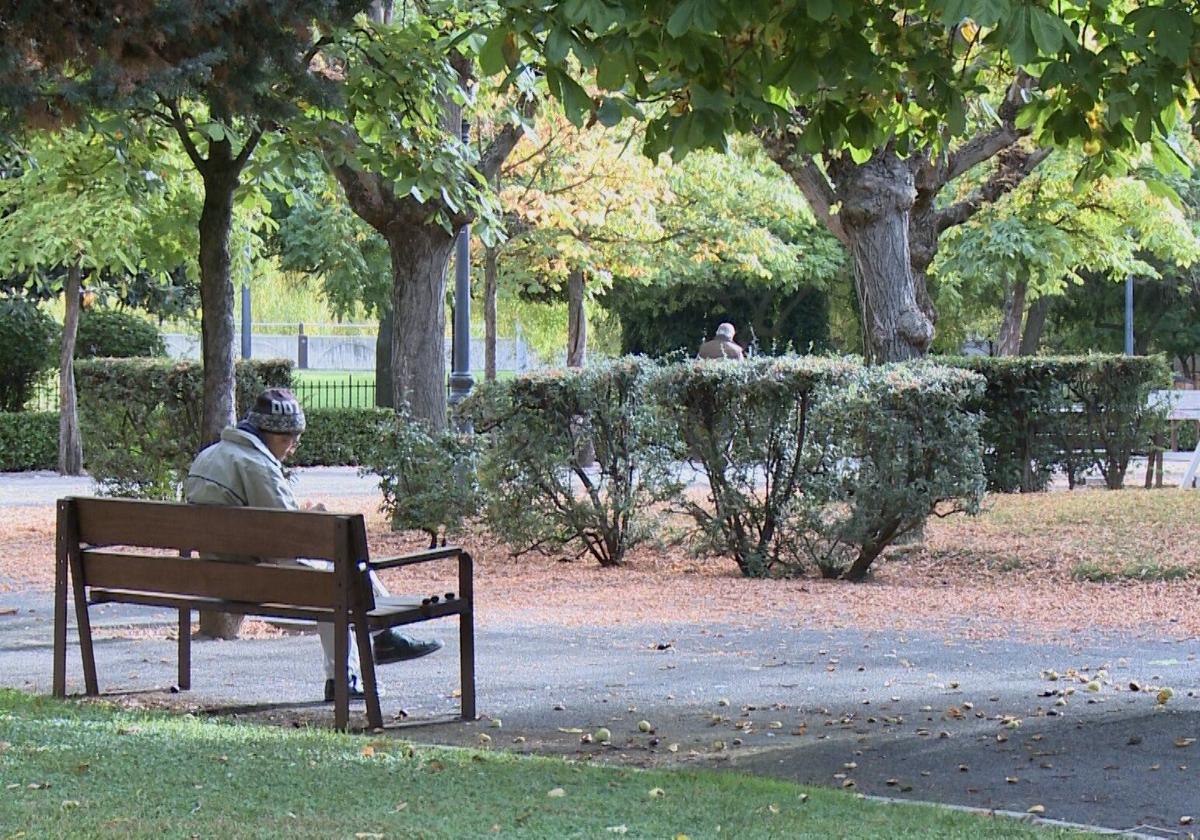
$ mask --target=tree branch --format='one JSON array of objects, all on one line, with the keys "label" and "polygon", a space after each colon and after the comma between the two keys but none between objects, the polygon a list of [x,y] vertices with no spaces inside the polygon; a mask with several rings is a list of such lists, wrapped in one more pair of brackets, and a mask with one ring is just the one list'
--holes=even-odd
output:
[{"label": "tree branch", "polygon": [[995,171],[987,181],[965,199],[937,212],[935,218],[936,229],[939,234],[948,228],[964,223],[986,204],[992,203],[1013,190],[1044,160],[1049,156],[1052,150],[1048,148],[1030,150],[1011,148],[1002,155]]},{"label": "tree branch", "polygon": [[787,137],[779,133],[762,131],[759,136],[765,150],[770,158],[797,184],[814,213],[837,239],[849,248],[849,240],[841,221],[832,209],[837,200],[833,187],[826,176],[815,163],[810,155],[797,155],[793,146]]},{"label": "tree branch", "polygon": [[173,100],[160,99],[161,103],[167,108],[170,115],[170,123],[175,129],[188,156],[199,172],[203,173],[208,162],[201,154],[191,138],[186,121],[178,108],[177,103]]}]

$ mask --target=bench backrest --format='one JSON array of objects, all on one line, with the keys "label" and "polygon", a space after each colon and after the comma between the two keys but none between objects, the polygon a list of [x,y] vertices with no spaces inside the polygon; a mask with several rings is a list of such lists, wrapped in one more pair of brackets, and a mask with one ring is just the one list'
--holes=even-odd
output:
[{"label": "bench backrest", "polygon": [[[331,608],[344,603],[346,585],[362,577],[359,565],[367,560],[365,525],[362,515],[182,504],[133,500],[71,497],[58,501],[59,550],[78,563],[78,573],[86,586],[257,603],[287,604],[302,607]],[[229,555],[248,558],[299,558],[329,560],[335,564],[335,572],[262,563],[211,560],[178,555]],[[165,550],[170,554],[146,553],[144,549]],[[358,596],[371,599],[368,585]]]}]

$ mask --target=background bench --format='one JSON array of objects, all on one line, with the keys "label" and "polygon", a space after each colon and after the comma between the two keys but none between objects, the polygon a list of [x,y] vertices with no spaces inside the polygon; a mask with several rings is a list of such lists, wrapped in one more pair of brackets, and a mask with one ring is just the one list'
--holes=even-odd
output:
[{"label": "background bench", "polygon": [[[191,610],[206,609],[238,614],[332,622],[338,661],[347,660],[350,631],[357,639],[369,726],[382,727],[370,633],[379,629],[457,615],[459,619],[462,718],[475,718],[472,558],[459,547],[447,547],[384,560],[370,561],[363,515],[180,504],[117,499],[67,497],[57,502],[56,570],[53,695],[65,697],[68,586],[73,592],[86,692],[91,696],[99,693],[88,608],[93,603],[116,602],[178,609],[178,688],[190,689]],[[375,599],[368,572],[438,560],[458,560],[458,585],[453,597],[392,596]],[[246,558],[306,558],[332,561],[332,571],[260,562],[199,559],[191,555],[234,555]],[[335,727],[345,729],[348,722],[349,695],[346,669],[339,669],[335,682]]]}]

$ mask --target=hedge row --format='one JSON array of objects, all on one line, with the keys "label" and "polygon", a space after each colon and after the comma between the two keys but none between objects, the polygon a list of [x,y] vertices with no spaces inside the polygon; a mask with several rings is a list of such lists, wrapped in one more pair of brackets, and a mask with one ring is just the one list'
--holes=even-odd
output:
[{"label": "hedge row", "polygon": [[57,465],[57,445],[59,430],[59,416],[57,412],[0,412],[0,472],[55,469]]},{"label": "hedge row", "polygon": [[[199,363],[137,358],[80,360],[75,364],[79,417],[87,467],[101,494],[176,499],[182,478],[200,446],[203,371]],[[287,360],[248,360],[236,364],[236,395],[238,416],[246,412],[257,394],[265,387],[289,387],[291,380],[291,362]]]},{"label": "hedge row", "polygon": [[1064,471],[1072,488],[1084,471],[1097,467],[1112,490],[1122,487],[1131,454],[1148,449],[1151,440],[1163,430],[1164,412],[1149,405],[1149,392],[1170,387],[1170,370],[1162,357],[1135,357],[1099,354],[1070,357],[959,358],[939,360],[982,374],[988,383],[984,393],[969,406],[983,415],[984,466],[989,489],[1002,492],[1043,490],[1056,469]]},{"label": "hedge row", "polygon": [[[869,367],[848,360],[777,356],[738,363],[688,362],[661,366],[643,358],[623,359],[582,370],[548,373],[497,384],[469,399],[464,407],[483,439],[478,473],[485,517],[492,529],[518,552],[573,547],[607,565],[617,565],[634,544],[665,536],[663,514],[672,509],[690,515],[692,544],[733,558],[748,576],[793,575],[814,563],[824,576],[861,579],[886,545],[919,527],[937,506],[976,510],[984,493],[977,418],[964,408],[984,388],[981,376],[929,364]],[[688,455],[699,465],[710,487],[703,501],[686,492],[675,466]]]}]

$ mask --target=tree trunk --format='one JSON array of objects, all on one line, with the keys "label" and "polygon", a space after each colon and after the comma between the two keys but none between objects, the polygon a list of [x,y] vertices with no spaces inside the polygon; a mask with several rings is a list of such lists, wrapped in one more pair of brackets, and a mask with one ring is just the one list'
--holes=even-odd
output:
[{"label": "tree trunk", "polygon": [[73,360],[80,314],[81,282],[82,270],[77,260],[68,270],[65,288],[65,313],[60,354],[60,402],[58,470],[61,475],[81,476],[83,469],[83,455],[77,409],[77,399],[73,368]]},{"label": "tree trunk", "polygon": [[234,314],[234,291],[231,279],[229,241],[232,222],[234,193],[238,184],[240,166],[234,161],[229,141],[210,142],[208,164],[203,171],[204,198],[199,227],[201,319],[204,400],[201,427],[201,446],[217,441],[223,429],[235,421]]},{"label": "tree trunk", "polygon": [[396,406],[407,405],[414,416],[428,422],[435,431],[444,431],[447,425],[447,396],[445,348],[445,300],[448,265],[455,239],[437,224],[397,224],[390,227],[388,240],[393,273],[393,321],[392,354],[393,398]]},{"label": "tree trunk", "polygon": [[389,306],[386,310],[380,312],[376,344],[375,363],[376,378],[375,391],[375,403],[377,407],[394,408],[394,400],[392,380],[392,350],[393,322],[392,310]]},{"label": "tree trunk", "polygon": [[[228,140],[209,143],[209,156],[203,169],[204,199],[199,223],[201,320],[203,373],[203,404],[200,437],[201,447],[217,441],[223,429],[235,422],[235,414],[234,291],[231,279],[229,241],[233,215],[233,201],[241,166],[234,158]],[[226,639],[238,638],[243,616],[200,610],[198,631],[203,636]]]},{"label": "tree trunk", "polygon": [[582,368],[586,362],[587,326],[584,296],[585,286],[583,272],[573,269],[568,276],[568,322],[567,367]]},{"label": "tree trunk", "polygon": [[933,336],[933,325],[918,303],[909,249],[909,216],[915,197],[913,176],[906,163],[889,150],[881,150],[862,166],[841,161],[831,172],[841,206],[838,216],[844,229],[853,261],[856,290],[861,310],[864,335],[864,355],[871,364],[923,357],[927,352]]},{"label": "tree trunk", "polygon": [[486,248],[484,254],[484,311],[485,333],[485,382],[496,382],[497,344],[497,300],[498,278],[498,247],[493,245]]},{"label": "tree trunk", "polygon": [[1037,352],[1044,329],[1047,316],[1053,299],[1047,296],[1041,296],[1030,305],[1026,320],[1019,351],[1022,356],[1033,355]]},{"label": "tree trunk", "polygon": [[1017,356],[1020,350],[1022,335],[1022,324],[1025,314],[1025,300],[1028,284],[1027,278],[1022,276],[1015,279],[1006,291],[1002,311],[1002,320],[996,344],[996,356]]}]

